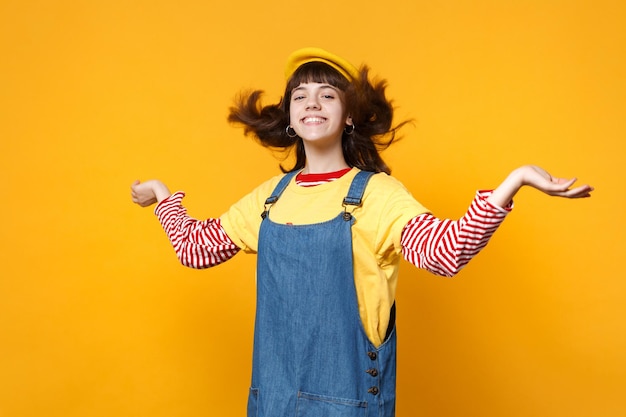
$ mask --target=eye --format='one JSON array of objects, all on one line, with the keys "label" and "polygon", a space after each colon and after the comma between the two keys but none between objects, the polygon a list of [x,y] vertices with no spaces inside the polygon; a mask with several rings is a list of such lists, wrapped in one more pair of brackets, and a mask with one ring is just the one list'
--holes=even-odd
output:
[{"label": "eye", "polygon": [[293,96],[292,97],[292,101],[298,101],[304,99],[304,96],[302,95],[295,95]]},{"label": "eye", "polygon": [[337,98],[337,91],[334,90],[336,89],[330,88],[325,88],[320,91],[320,97],[324,99],[331,100]]}]

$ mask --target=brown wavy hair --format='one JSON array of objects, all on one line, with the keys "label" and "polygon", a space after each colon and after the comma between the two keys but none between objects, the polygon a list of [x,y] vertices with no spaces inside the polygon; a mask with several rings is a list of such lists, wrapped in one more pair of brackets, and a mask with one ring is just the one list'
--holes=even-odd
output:
[{"label": "brown wavy hair", "polygon": [[301,137],[290,138],[285,131],[289,123],[289,108],[292,90],[302,83],[314,82],[329,84],[344,92],[347,112],[352,118],[355,128],[351,134],[343,133],[342,138],[343,157],[348,165],[366,171],[390,173],[390,169],[378,153],[385,149],[398,139],[397,130],[410,121],[404,121],[393,127],[393,109],[392,102],[386,98],[385,91],[387,84],[385,80],[369,81],[369,67],[363,66],[359,71],[359,78],[351,82],[329,65],[321,62],[309,62],[299,67],[288,81],[283,96],[278,104],[262,106],[261,100],[264,91],[256,90],[241,94],[230,109],[228,121],[243,127],[246,135],[253,136],[265,147],[287,151],[295,150],[296,164],[290,169],[280,166],[283,173],[304,168],[306,161],[304,146]]}]

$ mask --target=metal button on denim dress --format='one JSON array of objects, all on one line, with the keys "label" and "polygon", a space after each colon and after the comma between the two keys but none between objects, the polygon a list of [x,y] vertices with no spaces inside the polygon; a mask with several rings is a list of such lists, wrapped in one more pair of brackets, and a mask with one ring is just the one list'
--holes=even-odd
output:
[{"label": "metal button on denim dress", "polygon": [[361,323],[354,281],[351,227],[357,220],[350,213],[350,206],[359,206],[367,183],[373,173],[361,171],[355,177],[341,209],[342,202],[338,202],[338,216],[326,222],[307,225],[283,225],[270,220],[269,212],[296,173],[290,173],[283,177],[267,202],[260,229],[257,272],[257,305],[254,344],[252,383],[248,403],[248,417],[393,417],[395,410],[396,334],[393,330],[381,346],[375,347],[367,337]]}]

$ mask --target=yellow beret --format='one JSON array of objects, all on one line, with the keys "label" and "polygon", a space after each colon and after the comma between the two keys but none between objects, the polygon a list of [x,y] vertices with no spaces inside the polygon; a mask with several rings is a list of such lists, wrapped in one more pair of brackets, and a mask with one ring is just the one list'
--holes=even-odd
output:
[{"label": "yellow beret", "polygon": [[351,81],[359,78],[359,71],[351,64],[342,58],[320,48],[312,47],[306,47],[298,50],[292,53],[288,58],[285,70],[285,75],[286,79],[289,79],[297,69],[297,68],[306,63],[313,62],[322,62],[329,65],[338,71],[349,80]]}]

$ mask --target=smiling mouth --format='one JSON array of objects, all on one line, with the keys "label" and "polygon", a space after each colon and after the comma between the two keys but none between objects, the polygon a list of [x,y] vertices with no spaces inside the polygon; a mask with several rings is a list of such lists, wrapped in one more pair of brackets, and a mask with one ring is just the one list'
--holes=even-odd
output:
[{"label": "smiling mouth", "polygon": [[302,123],[307,124],[320,124],[326,121],[326,119],[321,117],[306,117],[302,119]]}]

